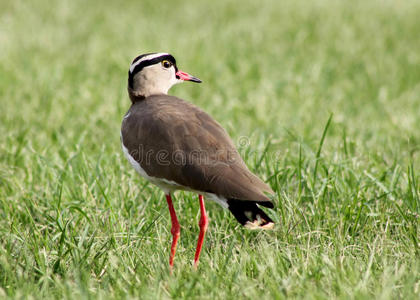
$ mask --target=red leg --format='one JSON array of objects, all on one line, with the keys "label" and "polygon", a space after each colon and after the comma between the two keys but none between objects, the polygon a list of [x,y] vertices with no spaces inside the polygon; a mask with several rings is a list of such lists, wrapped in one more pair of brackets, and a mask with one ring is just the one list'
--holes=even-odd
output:
[{"label": "red leg", "polygon": [[198,265],[199,258],[201,251],[204,239],[208,224],[208,219],[205,208],[203,196],[199,194],[199,198],[201,215],[199,223],[200,230],[196,251],[194,261],[194,266],[197,267]]},{"label": "red leg", "polygon": [[172,226],[171,229],[171,233],[173,237],[171,248],[170,257],[169,261],[170,267],[172,270],[174,258],[176,250],[177,242],[179,238],[180,234],[180,226],[175,212],[170,194],[167,194],[166,197],[171,217]]}]

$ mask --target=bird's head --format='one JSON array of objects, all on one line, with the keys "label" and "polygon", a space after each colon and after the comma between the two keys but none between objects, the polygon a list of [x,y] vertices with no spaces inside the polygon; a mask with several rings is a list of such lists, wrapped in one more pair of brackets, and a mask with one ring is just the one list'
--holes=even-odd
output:
[{"label": "bird's head", "polygon": [[136,57],[131,64],[128,74],[128,90],[131,98],[136,97],[146,97],[159,94],[166,94],[171,87],[176,84],[185,81],[190,81],[200,83],[201,80],[187,73],[178,70],[175,58],[171,55],[167,53],[148,53]]}]

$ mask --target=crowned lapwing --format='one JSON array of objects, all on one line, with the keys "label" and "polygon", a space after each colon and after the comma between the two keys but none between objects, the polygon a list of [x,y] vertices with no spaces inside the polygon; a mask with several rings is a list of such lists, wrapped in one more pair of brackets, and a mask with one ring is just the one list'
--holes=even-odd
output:
[{"label": "crowned lapwing", "polygon": [[128,91],[132,104],[123,119],[121,131],[122,150],[130,163],[139,174],[164,191],[169,209],[172,223],[171,232],[173,236],[169,262],[172,268],[178,239],[180,235],[180,228],[170,194],[177,190],[191,191],[198,194],[201,214],[199,223],[200,231],[193,265],[197,266],[208,222],[203,198],[212,200],[229,209],[239,223],[251,229],[259,228],[266,229],[272,228],[274,223],[258,206],[273,208],[273,204],[269,196],[274,194],[271,188],[256,176],[248,169],[227,133],[220,124],[199,108],[190,103],[176,97],[167,95],[168,90],[174,85],[183,81],[202,82],[197,78],[177,69],[175,58],[171,55],[166,53],[151,53],[138,56],[131,63],[128,74]]}]

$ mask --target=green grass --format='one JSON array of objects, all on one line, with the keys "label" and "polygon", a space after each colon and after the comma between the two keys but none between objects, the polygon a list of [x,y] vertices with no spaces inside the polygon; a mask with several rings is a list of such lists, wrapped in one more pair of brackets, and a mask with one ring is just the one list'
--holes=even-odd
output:
[{"label": "green grass", "polygon": [[[420,292],[419,214],[420,200],[420,4],[415,1],[213,1],[209,3],[194,1],[108,1],[12,1],[0,2],[0,298],[139,298],[252,299],[283,298],[418,299]],[[229,212],[212,203],[207,204],[210,222],[198,272],[191,268],[198,232],[199,208],[196,194],[177,192],[175,204],[182,228],[173,276],[169,275],[170,218],[162,192],[139,177],[122,155],[119,138],[120,122],[130,103],[126,91],[127,69],[135,55],[150,51],[168,51],[176,57],[180,68],[202,79],[202,85],[186,84],[176,86],[170,93],[189,100],[207,111],[223,125],[238,145],[249,167],[270,184],[277,193],[276,208],[270,214],[278,224],[272,232],[248,231],[239,226]]]}]

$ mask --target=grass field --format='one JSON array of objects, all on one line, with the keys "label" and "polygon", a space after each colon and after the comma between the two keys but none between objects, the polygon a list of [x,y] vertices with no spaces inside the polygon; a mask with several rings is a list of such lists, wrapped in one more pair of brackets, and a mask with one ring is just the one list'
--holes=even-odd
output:
[{"label": "grass field", "polygon": [[[294,298],[317,299],[418,299],[420,295],[420,20],[420,3],[416,1],[232,1],[138,1],[17,1],[1,0],[0,8],[0,298],[140,298],[245,299]],[[207,203],[210,223],[198,271],[191,269],[198,232],[199,207],[196,195],[180,192],[175,194],[175,205],[182,228],[173,275],[169,274],[170,219],[163,193],[139,177],[124,158],[120,147],[119,134],[122,117],[130,105],[126,90],[128,66],[137,54],[156,51],[171,52],[177,59],[179,67],[203,80],[201,85],[185,84],[174,87],[170,94],[187,99],[206,110],[228,130],[250,168],[270,184],[277,194],[276,207],[269,215],[278,223],[273,231],[258,232],[243,230],[229,213],[214,203]]]}]

